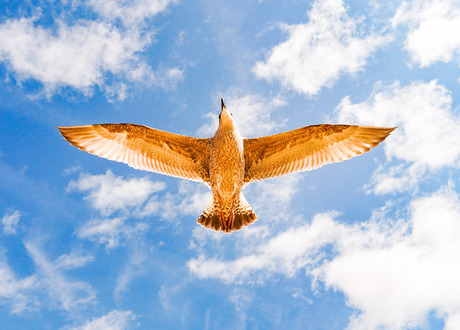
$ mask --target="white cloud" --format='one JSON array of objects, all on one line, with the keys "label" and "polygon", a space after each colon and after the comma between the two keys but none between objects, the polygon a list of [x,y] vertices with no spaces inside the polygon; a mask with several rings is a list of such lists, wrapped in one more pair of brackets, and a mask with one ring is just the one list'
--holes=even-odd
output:
[{"label": "white cloud", "polygon": [[259,77],[271,81],[276,79],[280,81],[284,87],[306,94],[313,95],[317,94],[323,86],[329,87],[344,74],[352,74],[358,71],[365,65],[368,58],[377,48],[382,46],[389,41],[389,38],[376,34],[361,35],[360,30],[360,20],[349,17],[342,0],[318,0],[313,4],[312,8],[308,14],[309,22],[304,24],[292,25],[282,24],[280,28],[289,34],[288,39],[273,48],[265,62],[258,62],[254,68],[255,74]]},{"label": "white cloud", "polygon": [[[426,171],[435,171],[445,167],[458,167],[460,159],[460,141],[457,137],[460,130],[460,117],[452,110],[452,97],[450,91],[434,80],[428,83],[416,82],[402,88],[398,82],[390,86],[384,86],[377,84],[373,93],[366,101],[360,103],[352,104],[349,97],[344,98],[336,108],[338,122],[366,125],[385,126],[399,126],[383,144],[388,161],[375,173],[371,187],[375,193],[383,193],[413,189]],[[403,164],[395,164],[394,159]]]},{"label": "white cloud", "polygon": [[178,183],[178,190],[175,194],[168,192],[161,196],[154,196],[148,199],[142,206],[137,208],[131,215],[138,217],[146,217],[152,215],[158,215],[165,220],[171,220],[176,218],[180,215],[194,215],[198,218],[205,207],[208,201],[211,197],[211,190],[202,184],[184,180],[180,180]]},{"label": "white cloud", "polygon": [[72,329],[85,330],[98,330],[102,329],[111,330],[122,330],[129,329],[134,327],[133,323],[136,318],[133,312],[129,311],[112,310],[112,311],[98,318],[95,318],[89,321],[85,324],[81,326]]},{"label": "white cloud", "polygon": [[81,238],[85,238],[105,245],[107,249],[115,248],[119,245],[121,241],[128,240],[138,237],[139,234],[148,230],[148,224],[140,222],[134,223],[129,223],[125,218],[113,218],[111,219],[105,219],[101,220],[97,219],[92,220],[83,225],[78,231],[78,236]]},{"label": "white cloud", "polygon": [[180,215],[195,215],[197,219],[204,209],[211,196],[211,191],[202,184],[181,180],[178,185],[178,194],[172,194],[168,193],[161,198],[159,202],[159,213],[163,219],[172,219],[176,218]]},{"label": "white cloud", "polygon": [[142,24],[145,19],[152,17],[166,10],[169,4],[177,1],[173,0],[136,0],[132,1],[124,0],[86,0],[87,5],[91,7],[94,11],[100,15],[105,19],[110,21],[118,19],[122,21],[125,26],[129,26]]},{"label": "white cloud", "polygon": [[[95,12],[96,18],[90,20],[81,17],[72,23],[65,20],[66,15],[61,15],[49,28],[39,24],[36,17],[11,18],[0,24],[0,61],[5,62],[8,68],[20,82],[32,79],[41,83],[44,93],[48,98],[65,87],[70,87],[88,96],[92,94],[94,87],[98,87],[110,100],[115,99],[121,100],[127,97],[128,84],[133,83],[153,84],[166,89],[174,88],[183,78],[183,70],[176,68],[164,68],[154,72],[139,55],[153,42],[153,32],[146,31],[145,20],[165,10],[172,1],[166,0],[109,1],[89,0],[79,3]],[[114,20],[121,19],[125,26],[119,26]],[[57,2],[54,6],[60,6]]]},{"label": "white cloud", "polygon": [[[69,86],[78,90],[86,95],[90,95],[94,86],[98,86],[104,91],[105,87],[105,76],[108,74],[131,81],[141,81],[150,75],[150,68],[138,58],[138,54],[150,43],[149,37],[142,36],[136,31],[123,31],[110,24],[104,22],[88,21],[80,21],[74,25],[67,25],[63,22],[58,22],[56,31],[36,25],[33,18],[9,19],[0,26],[0,60],[5,62],[20,80],[34,79],[42,83],[48,96],[65,86]],[[121,98],[122,94],[116,96]]]},{"label": "white cloud", "polygon": [[[276,121],[272,118],[272,112],[278,108],[287,104],[281,98],[275,97],[269,100],[265,99],[258,95],[250,95],[240,96],[235,92],[230,92],[225,98],[226,109],[233,113],[236,125],[242,136],[246,137],[266,135],[275,129],[284,126],[286,120]],[[218,118],[220,110],[211,112],[206,115],[208,122],[198,129],[198,135],[208,137],[213,136],[218,126]]]},{"label": "white cloud", "polygon": [[458,32],[460,29],[460,2],[457,0],[419,0],[410,2],[403,2],[397,11],[393,19],[393,26],[404,25],[408,25],[408,31],[405,43],[405,47],[411,55],[414,62],[419,63],[421,67],[427,67],[438,61],[444,62],[448,62],[455,58],[460,62],[460,35]]},{"label": "white cloud", "polygon": [[385,210],[374,213],[371,222],[349,225],[335,221],[335,213],[317,214],[310,225],[291,228],[264,242],[252,242],[256,247],[253,251],[234,260],[224,260],[220,257],[208,257],[204,254],[189,261],[188,266],[191,272],[200,278],[218,279],[227,283],[260,282],[278,273],[291,278],[301,270],[317,279],[315,283],[323,283],[329,288],[343,292],[349,305],[359,311],[351,317],[349,327],[355,329],[375,329],[381,327],[394,329],[423,326],[430,313],[434,311],[438,317],[443,318],[451,329],[456,327],[460,310],[460,263],[460,243],[458,239],[460,232],[460,196],[450,186],[443,188],[429,196],[419,198],[411,202],[407,219],[390,220]]},{"label": "white cloud", "polygon": [[445,188],[432,195],[415,200],[410,206],[411,216],[409,221],[410,229],[402,234],[387,233],[393,237],[383,246],[374,244],[359,231],[352,236],[362,243],[354,247],[346,245],[340,247],[340,255],[316,270],[317,274],[328,286],[343,291],[346,295],[350,305],[362,311],[357,315],[351,320],[351,327],[361,329],[376,328],[379,324],[394,329],[420,326],[431,311],[436,311],[438,316],[446,318],[448,324],[450,316],[460,313],[460,286],[458,280],[460,276],[460,244],[458,240],[460,233],[460,202],[457,194],[450,188]]},{"label": "white cloud", "polygon": [[147,231],[149,227],[146,223],[137,219],[152,216],[158,216],[162,219],[170,221],[175,225],[180,225],[180,216],[187,215],[192,215],[198,218],[211,196],[210,190],[201,184],[183,180],[179,181],[177,194],[168,192],[162,195],[151,195],[165,188],[165,184],[161,182],[153,182],[146,178],[136,178],[126,179],[120,176],[115,176],[109,169],[104,175],[81,174],[78,180],[72,180],[68,186],[68,190],[76,190],[86,193],[84,199],[88,201],[92,207],[104,216],[110,216],[117,212],[117,216],[100,218],[90,220],[77,230],[77,235],[81,238],[87,239],[105,245],[107,249],[112,249],[127,241],[137,238],[142,233]]},{"label": "white cloud", "polygon": [[55,260],[54,264],[55,264],[57,268],[66,270],[70,269],[79,268],[84,266],[94,261],[94,256],[90,255],[85,255],[80,251],[76,251],[69,254],[64,254],[59,257],[59,258]]},{"label": "white cloud", "polygon": [[2,223],[4,227],[3,229],[3,233],[7,235],[14,234],[15,234],[17,229],[18,223],[21,217],[21,213],[17,210],[13,211],[15,212],[6,212],[3,217],[2,219]]},{"label": "white cloud", "polygon": [[[289,277],[293,277],[299,269],[304,267],[309,264],[314,262],[319,248],[324,245],[330,243],[340,234],[341,228],[334,224],[330,214],[320,214],[315,216],[311,224],[296,228],[291,228],[268,240],[265,244],[254,246],[248,246],[248,251],[252,251],[252,254],[245,255],[233,261],[224,261],[214,257],[208,258],[202,255],[195,259],[191,259],[187,264],[191,272],[200,278],[214,278],[219,279],[227,283],[244,283],[256,281],[261,281],[275,273],[282,273]],[[255,245],[253,240],[251,245]]]},{"label": "white cloud", "polygon": [[150,195],[165,188],[165,184],[161,182],[153,182],[146,178],[134,178],[126,180],[122,176],[116,177],[109,169],[105,174],[97,175],[85,174],[81,174],[77,181],[71,181],[68,186],[68,190],[76,190],[82,192],[86,192],[89,194],[84,198],[90,203],[93,208],[97,210],[103,215],[107,216],[112,214],[117,211],[121,211],[125,212],[134,208],[140,208]]}]

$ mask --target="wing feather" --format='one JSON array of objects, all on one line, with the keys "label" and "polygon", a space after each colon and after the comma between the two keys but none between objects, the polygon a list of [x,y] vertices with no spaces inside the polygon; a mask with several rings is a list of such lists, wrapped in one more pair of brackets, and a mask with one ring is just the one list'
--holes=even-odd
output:
[{"label": "wing feather", "polygon": [[385,139],[395,128],[361,126],[349,125],[313,125],[274,135],[258,138],[244,139],[245,171],[245,183],[253,182],[264,179],[318,168],[326,164],[345,160],[369,151]]},{"label": "wing feather", "polygon": [[209,183],[208,159],[210,154],[209,139],[203,139],[184,136],[154,129],[146,126],[130,124],[102,124],[93,125],[58,127],[64,138],[77,148],[107,159],[125,163],[133,168]]}]

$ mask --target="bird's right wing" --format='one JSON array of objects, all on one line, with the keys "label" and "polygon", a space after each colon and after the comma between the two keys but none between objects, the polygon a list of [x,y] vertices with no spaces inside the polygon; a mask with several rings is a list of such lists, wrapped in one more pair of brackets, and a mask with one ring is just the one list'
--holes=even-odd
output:
[{"label": "bird's right wing", "polygon": [[347,125],[325,125],[313,125],[274,135],[258,138],[244,139],[245,173],[244,182],[247,183],[292,173],[315,169],[329,163],[338,162],[348,159],[368,151],[386,138],[395,128],[374,127]]},{"label": "bird's right wing", "polygon": [[209,183],[208,159],[210,154],[209,139],[200,139],[171,133],[140,125],[126,124],[101,124],[93,125],[58,127],[65,139],[80,149],[107,159],[125,163],[134,168],[202,182]]}]

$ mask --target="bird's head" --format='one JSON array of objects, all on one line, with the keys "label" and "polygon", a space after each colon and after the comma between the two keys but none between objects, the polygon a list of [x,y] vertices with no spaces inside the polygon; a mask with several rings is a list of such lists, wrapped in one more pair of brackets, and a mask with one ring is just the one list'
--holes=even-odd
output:
[{"label": "bird's head", "polygon": [[221,111],[219,115],[219,128],[228,127],[233,127],[234,125],[233,114],[226,109],[223,99],[221,97]]}]

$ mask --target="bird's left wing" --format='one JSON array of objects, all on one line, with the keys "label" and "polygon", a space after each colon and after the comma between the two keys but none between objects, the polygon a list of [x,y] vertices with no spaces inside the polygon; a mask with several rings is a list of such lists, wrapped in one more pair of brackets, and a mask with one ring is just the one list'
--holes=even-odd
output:
[{"label": "bird's left wing", "polygon": [[376,146],[388,136],[395,128],[375,127],[347,125],[313,125],[274,135],[258,138],[244,139],[245,174],[243,182],[247,183],[292,173],[315,169],[329,163],[339,162],[369,151],[372,147]]},{"label": "bird's left wing", "polygon": [[208,161],[210,152],[209,145],[209,139],[200,139],[171,133],[140,125],[128,124],[100,124],[93,125],[58,127],[65,139],[80,149],[107,159],[125,163],[134,168],[202,182],[209,183]]}]

